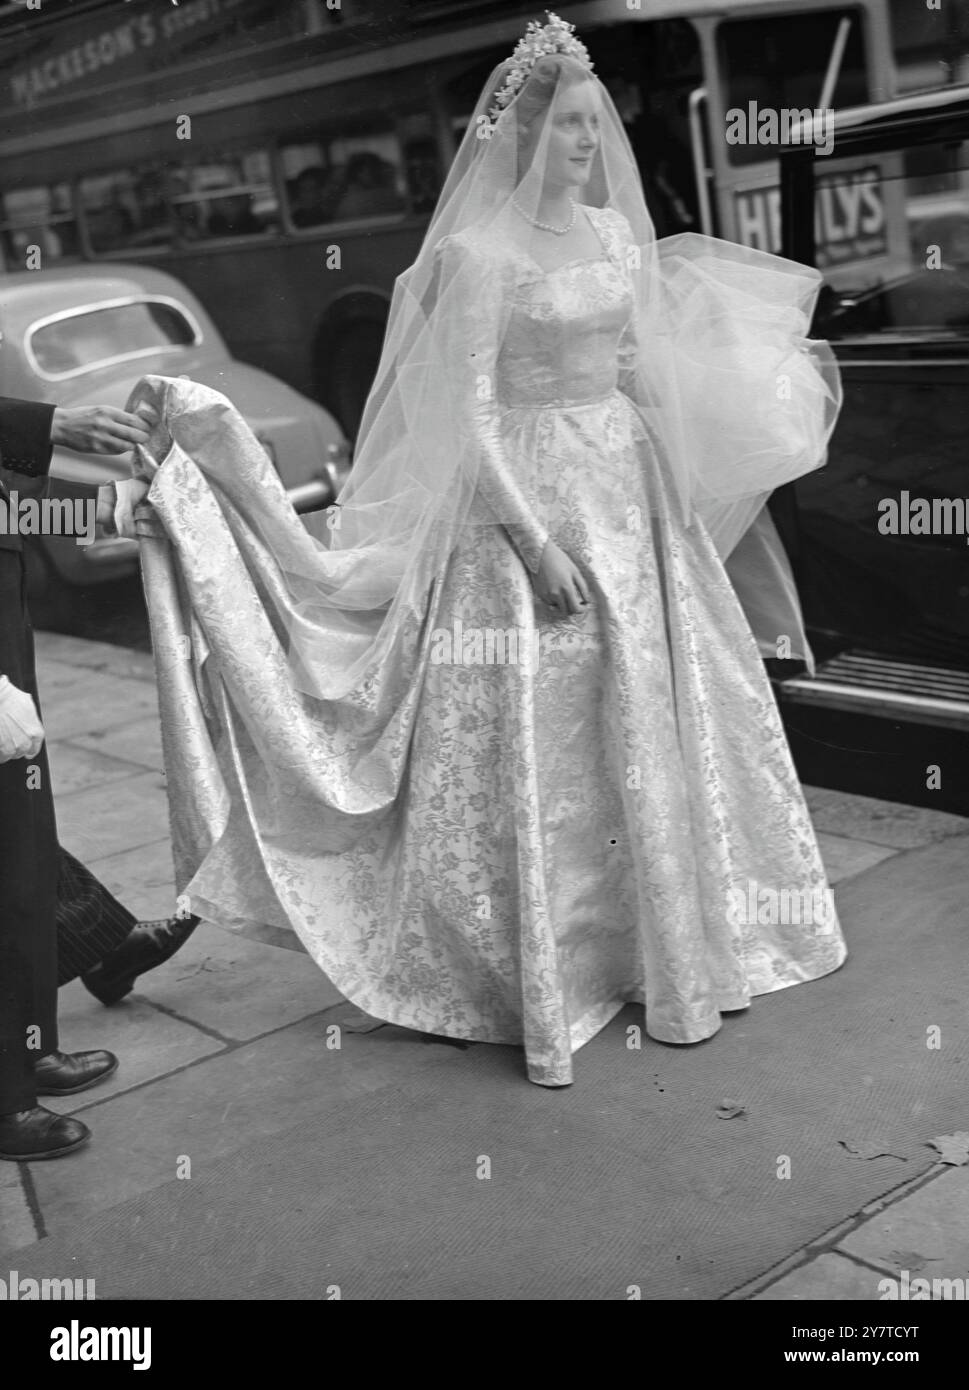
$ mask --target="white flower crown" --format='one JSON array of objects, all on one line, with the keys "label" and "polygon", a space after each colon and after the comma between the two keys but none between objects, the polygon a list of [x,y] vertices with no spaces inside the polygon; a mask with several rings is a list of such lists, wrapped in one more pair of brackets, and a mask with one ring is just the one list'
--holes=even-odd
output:
[{"label": "white flower crown", "polygon": [[495,97],[495,104],[487,111],[490,122],[496,122],[502,112],[516,97],[539,59],[547,55],[564,54],[577,60],[592,73],[593,66],[586,47],[575,35],[575,26],[546,10],[547,22],[544,26],[537,20],[528,22],[525,35],[521,38],[512,54],[513,66]]}]

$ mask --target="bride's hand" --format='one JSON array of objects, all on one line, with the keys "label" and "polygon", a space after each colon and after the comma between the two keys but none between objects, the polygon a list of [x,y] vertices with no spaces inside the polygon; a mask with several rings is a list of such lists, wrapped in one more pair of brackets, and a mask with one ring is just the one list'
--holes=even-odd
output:
[{"label": "bride's hand", "polygon": [[557,618],[564,618],[581,613],[592,603],[587,583],[581,572],[567,554],[550,539],[544,548],[538,570],[533,578],[533,587],[540,600],[555,613]]}]

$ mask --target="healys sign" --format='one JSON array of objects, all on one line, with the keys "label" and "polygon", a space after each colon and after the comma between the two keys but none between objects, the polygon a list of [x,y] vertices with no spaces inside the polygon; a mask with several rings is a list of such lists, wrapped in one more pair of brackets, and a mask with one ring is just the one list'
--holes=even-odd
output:
[{"label": "healys sign", "polygon": [[240,49],[301,33],[306,13],[299,0],[183,0],[177,5],[156,0],[106,6],[87,16],[50,22],[42,10],[25,9],[22,23],[0,48],[0,109],[27,111],[98,91],[111,85]]},{"label": "healys sign", "polygon": [[[815,234],[818,267],[825,268],[887,254],[889,250],[888,212],[881,169],[877,166],[867,166],[819,176],[815,203]],[[735,196],[736,238],[742,244],[778,254],[781,244],[780,192],[776,185],[736,191]]]}]

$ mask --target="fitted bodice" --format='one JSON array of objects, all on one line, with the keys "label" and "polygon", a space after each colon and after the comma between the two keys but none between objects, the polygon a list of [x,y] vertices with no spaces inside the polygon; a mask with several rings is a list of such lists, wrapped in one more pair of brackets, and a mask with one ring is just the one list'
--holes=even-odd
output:
[{"label": "fitted bodice", "polygon": [[615,388],[619,374],[619,341],[630,317],[633,301],[627,278],[615,260],[605,256],[568,262],[547,272],[532,263],[522,266],[508,324],[497,360],[497,399],[501,407],[572,405],[599,400]]}]

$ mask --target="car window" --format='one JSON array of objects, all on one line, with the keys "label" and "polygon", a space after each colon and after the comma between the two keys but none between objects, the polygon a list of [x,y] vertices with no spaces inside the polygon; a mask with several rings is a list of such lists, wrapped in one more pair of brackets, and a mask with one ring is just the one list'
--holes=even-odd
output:
[{"label": "car window", "polygon": [[837,340],[899,336],[969,338],[969,140],[893,151],[862,161],[832,160],[817,179],[815,214],[819,247],[818,262],[826,278],[815,321],[815,333]]},{"label": "car window", "polygon": [[136,356],[161,349],[191,346],[199,340],[196,327],[178,306],[157,299],[106,305],[92,305],[89,309],[39,324],[27,332],[27,347],[39,370],[47,377],[60,377],[91,370],[107,362]]},{"label": "car window", "polygon": [[[0,195],[0,241],[2,245],[4,266],[9,270],[46,267],[55,262],[77,258],[80,253],[76,220],[70,185],[63,183],[11,190]],[[37,257],[39,251],[39,264],[30,265],[30,260]]]},{"label": "car window", "polygon": [[[397,131],[388,124],[371,124],[338,133],[308,132],[304,137],[291,139],[279,147],[291,222],[300,229],[365,218],[398,218],[408,211],[407,180]],[[414,182],[427,184],[426,154],[416,143],[411,162]],[[435,201],[439,177],[436,170],[432,182]]]},{"label": "car window", "polygon": [[135,249],[158,249],[171,245],[175,234],[175,221],[166,198],[166,174],[162,165],[150,165],[115,171],[81,179],[79,186],[80,200],[91,250],[96,254],[107,254]]},{"label": "car window", "polygon": [[279,207],[272,176],[271,159],[268,149],[217,154],[210,151],[193,159],[181,160],[170,172],[171,199],[179,238],[193,242],[248,236],[262,237],[279,229]]}]

